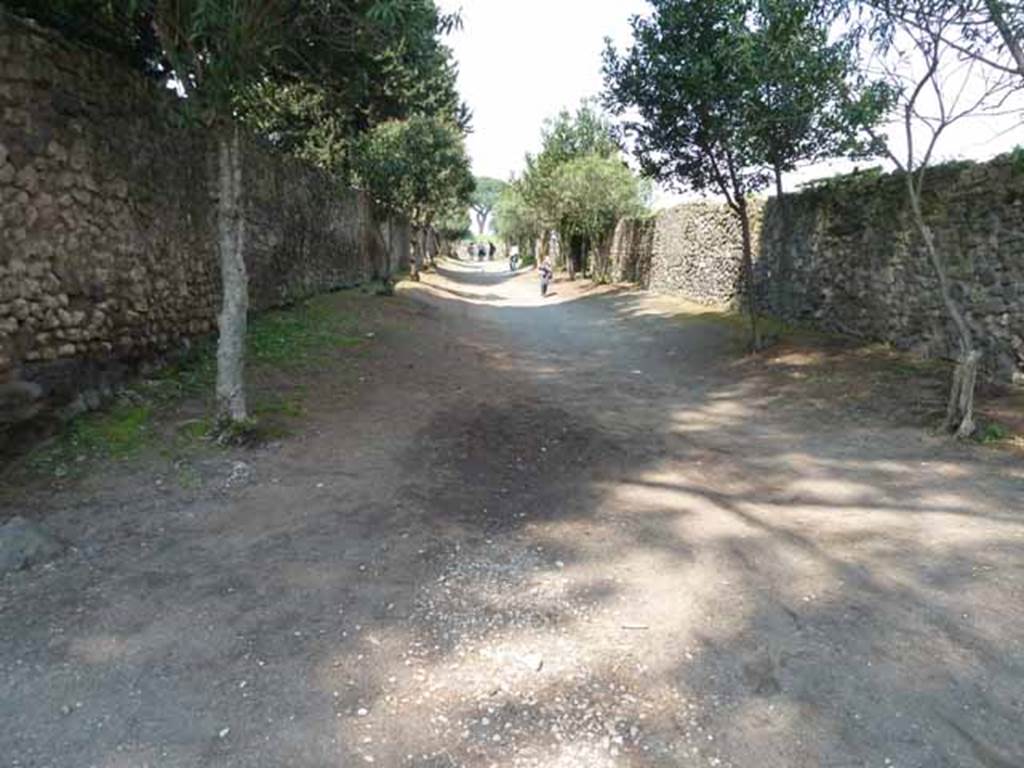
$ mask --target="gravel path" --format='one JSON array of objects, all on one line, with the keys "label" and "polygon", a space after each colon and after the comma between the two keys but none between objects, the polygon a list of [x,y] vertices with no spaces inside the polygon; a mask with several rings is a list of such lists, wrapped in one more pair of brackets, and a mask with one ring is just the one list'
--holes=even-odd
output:
[{"label": "gravel path", "polygon": [[780,394],[773,378],[739,361],[729,326],[673,301],[636,292],[562,284],[542,303],[533,273],[508,276],[496,265],[447,265],[386,303],[385,319],[366,322],[378,345],[363,361],[355,387],[313,377],[304,434],[273,446],[204,461],[189,489],[162,480],[157,467],[113,467],[64,490],[30,489],[9,512],[40,519],[73,547],[53,564],[0,580],[0,766],[353,766],[607,768],[679,766],[993,768],[1024,766],[1024,472],[1018,456],[954,443],[860,409]]}]

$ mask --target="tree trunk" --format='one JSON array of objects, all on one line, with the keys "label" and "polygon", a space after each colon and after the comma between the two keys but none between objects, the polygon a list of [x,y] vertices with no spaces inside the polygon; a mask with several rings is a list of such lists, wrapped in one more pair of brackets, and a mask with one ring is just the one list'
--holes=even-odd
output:
[{"label": "tree trunk", "polygon": [[477,221],[479,231],[481,236],[485,236],[485,229],[489,211],[482,213],[478,211],[474,211],[475,216]]},{"label": "tree trunk", "polygon": [[429,261],[431,268],[436,268],[436,259],[439,254],[441,247],[440,239],[436,231],[432,227],[428,227],[428,242],[431,242],[431,247],[428,253],[429,257]]},{"label": "tree trunk", "polygon": [[791,307],[791,287],[790,283],[792,272],[791,246],[792,224],[789,201],[784,194],[782,184],[782,169],[777,166],[773,168],[780,220],[780,230],[778,262],[778,272],[775,279],[777,287],[776,292],[781,312],[785,317]]},{"label": "tree trunk", "polygon": [[220,132],[218,159],[218,196],[217,209],[218,245],[222,283],[222,305],[218,320],[217,374],[216,381],[217,419],[222,427],[246,422],[247,414],[244,380],[245,346],[248,304],[248,285],[246,267],[244,259],[245,225],[242,197],[242,166],[240,133],[237,125]]},{"label": "tree trunk", "polygon": [[1014,60],[1020,75],[1024,78],[1024,45],[1016,36],[1015,31],[1009,24],[1004,16],[1003,9],[999,0],[984,0],[992,20]]},{"label": "tree trunk", "polygon": [[746,199],[740,196],[737,201],[736,209],[741,225],[742,253],[743,269],[746,286],[746,301],[748,309],[751,328],[751,349],[755,352],[761,350],[762,342],[758,325],[752,250],[752,239],[749,215]]},{"label": "tree trunk", "polygon": [[420,281],[420,273],[423,262],[423,256],[425,245],[425,230],[422,226],[416,229],[416,237],[412,249],[412,257],[410,261],[410,277],[415,281]]},{"label": "tree trunk", "polygon": [[954,371],[944,427],[961,439],[969,438],[974,433],[976,426],[973,413],[975,387],[981,354],[974,346],[973,335],[960,308],[952,297],[945,266],[936,248],[932,231],[924,219],[919,190],[914,187],[915,174],[906,174],[912,215],[924,243],[926,253],[938,279],[942,301],[957,331],[959,348],[958,362]]}]

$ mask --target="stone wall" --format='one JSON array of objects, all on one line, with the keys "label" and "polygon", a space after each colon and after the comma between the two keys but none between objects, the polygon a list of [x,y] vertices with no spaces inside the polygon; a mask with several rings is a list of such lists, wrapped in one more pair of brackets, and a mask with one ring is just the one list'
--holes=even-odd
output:
[{"label": "stone wall", "polygon": [[[784,318],[934,356],[951,357],[955,354],[955,335],[939,297],[936,279],[908,213],[902,176],[863,174],[831,182],[785,198],[789,224],[777,200],[752,201],[758,303],[765,311]],[[963,164],[935,169],[927,178],[924,208],[952,281],[952,287],[985,354],[986,375],[999,381],[1024,380],[1024,169],[1006,157],[984,164]],[[704,304],[737,304],[742,294],[740,235],[737,219],[725,205],[699,203],[682,205],[657,215],[650,252],[650,280],[637,282],[653,289],[677,293]],[[629,250],[613,244],[613,253]],[[621,274],[628,279],[628,270],[620,266]]]},{"label": "stone wall", "polygon": [[633,282],[645,287],[649,287],[655,230],[658,219],[652,217],[643,219],[626,219],[619,221],[609,242],[602,244],[595,255],[594,268],[595,276],[604,281],[621,282]]},{"label": "stone wall", "polygon": [[[826,329],[887,342],[931,356],[952,356],[956,347],[955,332],[940,299],[937,280],[909,214],[903,176],[861,176],[787,197],[790,223],[788,230],[780,207],[772,200],[766,209],[759,267],[759,296],[768,311],[788,319],[809,322]],[[985,366],[990,376],[1008,381],[1024,372],[1024,168],[1004,157],[985,164],[964,164],[934,169],[926,178],[925,214],[949,273],[953,294],[985,354]]]},{"label": "stone wall", "polygon": [[[83,48],[0,12],[0,319],[0,430],[46,405],[59,405],[84,388],[105,391],[137,362],[172,349],[188,337],[213,331],[219,302],[212,142],[209,132],[185,124],[175,96],[98,51]],[[408,252],[407,225],[378,215],[364,195],[339,188],[315,169],[270,153],[251,141],[245,146],[244,182],[252,308],[262,309],[392,272]]]},{"label": "stone wall", "polygon": [[[740,226],[735,214],[726,206],[707,203],[695,203],[674,208],[657,217],[654,233],[649,287],[655,290],[680,293],[697,302],[711,305],[730,304],[737,301],[742,285],[741,261],[742,257]],[[753,238],[759,237],[760,209],[752,205]]]}]

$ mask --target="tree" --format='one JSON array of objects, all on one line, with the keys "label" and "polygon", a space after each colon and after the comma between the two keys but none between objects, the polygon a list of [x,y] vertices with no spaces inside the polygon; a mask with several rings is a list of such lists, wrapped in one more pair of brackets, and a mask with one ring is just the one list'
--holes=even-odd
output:
[{"label": "tree", "polygon": [[435,229],[445,242],[450,243],[459,240],[466,240],[472,237],[471,221],[468,212],[464,209],[455,209],[439,218],[435,225]]},{"label": "tree", "polygon": [[[756,143],[757,154],[762,156],[773,177],[783,233],[782,242],[787,242],[791,224],[788,202],[783,192],[783,174],[796,170],[797,166],[839,156],[858,157],[877,157],[881,151],[876,141],[865,141],[865,128],[876,125],[885,115],[891,104],[891,94],[884,83],[870,81],[857,69],[856,36],[849,33],[838,35],[831,33],[835,14],[818,0],[760,0],[750,17],[747,47],[739,62],[749,66],[748,80],[757,85],[747,105],[747,119]],[[789,249],[783,247],[779,255],[779,299],[784,306],[789,302],[788,279],[791,270]]]},{"label": "tree", "polygon": [[105,0],[9,0],[12,9],[120,56],[142,71],[172,83],[183,96],[181,107],[189,116],[212,131],[217,143],[217,230],[224,301],[218,318],[217,421],[225,429],[248,421],[243,378],[248,289],[244,257],[245,243],[241,120],[279,148],[305,158],[348,178],[347,154],[355,135],[383,121],[415,114],[435,116],[465,129],[470,116],[459,100],[451,54],[438,37],[461,23],[458,13],[441,13],[433,0]]},{"label": "tree", "polygon": [[357,141],[353,149],[353,172],[358,182],[381,205],[407,215],[417,231],[417,243],[410,266],[413,278],[418,279],[420,267],[427,249],[427,238],[433,224],[450,216],[458,209],[466,210],[474,187],[461,131],[457,126],[434,118],[414,116],[407,120],[386,122],[370,130]]},{"label": "tree", "polygon": [[556,118],[547,120],[542,129],[542,150],[536,155],[526,155],[526,168],[521,179],[520,190],[526,207],[536,215],[541,225],[542,257],[546,255],[551,231],[558,231],[561,194],[558,179],[561,167],[578,158],[590,155],[606,158],[619,157],[620,149],[611,124],[600,112],[595,104],[584,100],[574,114],[564,109]]},{"label": "tree", "polygon": [[672,186],[719,192],[740,221],[746,302],[750,318],[752,348],[759,347],[750,217],[747,198],[774,179],[782,201],[782,174],[803,163],[842,153],[864,152],[860,128],[881,118],[884,92],[856,76],[849,59],[855,40],[846,36],[830,42],[829,18],[814,0],[653,0],[653,16],[633,19],[634,46],[621,58],[609,42],[605,50],[605,103],[620,115],[636,110],[624,122],[644,171]]},{"label": "tree", "polygon": [[1011,95],[1024,86],[1024,82],[1012,67],[992,66],[1001,48],[995,35],[988,37],[992,50],[981,47],[982,36],[970,40],[971,51],[965,50],[962,30],[965,8],[939,0],[928,0],[913,8],[908,4],[880,4],[874,8],[879,15],[864,21],[875,35],[877,65],[884,71],[897,100],[897,109],[904,145],[901,149],[876,134],[875,137],[904,178],[911,219],[921,239],[924,253],[936,276],[940,298],[957,338],[957,363],[952,380],[944,427],[962,439],[972,436],[976,427],[973,414],[975,385],[981,357],[967,315],[954,297],[949,271],[924,212],[923,199],[928,169],[933,163],[942,138],[950,127],[965,120],[1001,113]]},{"label": "tree", "polygon": [[653,16],[632,18],[633,47],[621,58],[608,42],[604,63],[606,103],[620,116],[634,109],[637,116],[624,119],[625,130],[634,138],[634,150],[645,173],[676,188],[687,187],[700,191],[711,189],[722,195],[739,220],[741,227],[743,268],[751,327],[751,345],[760,348],[754,288],[751,227],[747,196],[768,184],[769,175],[765,155],[747,114],[760,86],[750,61],[751,43],[747,21],[753,5],[746,0],[652,0]]},{"label": "tree", "polygon": [[[640,215],[645,209],[646,191],[643,184],[621,159],[592,153],[570,160],[559,167],[554,180],[558,200],[556,210],[558,229],[564,241],[583,255],[611,234],[620,218]],[[575,258],[570,258],[570,273],[576,269]]]},{"label": "tree", "polygon": [[542,218],[538,211],[529,204],[524,194],[522,180],[514,179],[504,187],[495,207],[494,214],[496,234],[507,243],[529,248],[541,237],[544,227]]},{"label": "tree", "polygon": [[217,377],[216,385],[217,419],[222,428],[246,423],[248,417],[244,385],[245,336],[248,306],[248,290],[245,260],[245,221],[242,209],[243,180],[242,147],[239,125],[232,119],[236,97],[260,81],[265,72],[273,68],[289,45],[300,44],[304,18],[302,6],[283,0],[182,0],[172,3],[155,3],[150,0],[130,0],[132,12],[150,15],[163,56],[168,62],[176,83],[185,94],[184,105],[194,117],[212,128],[218,138],[217,227],[223,297],[218,322]]},{"label": "tree", "polygon": [[240,117],[248,126],[280,150],[299,156],[335,174],[343,183],[351,183],[350,151],[357,136],[384,121],[405,119],[414,114],[446,120],[466,131],[470,120],[469,111],[461,101],[456,86],[457,71],[450,50],[440,42],[439,36],[462,24],[458,13],[441,13],[433,0],[401,0],[385,7],[393,10],[384,14],[373,2],[353,5],[361,20],[356,33],[343,45],[328,46],[329,64],[322,78],[266,77],[237,102]]},{"label": "tree", "polygon": [[476,177],[476,190],[472,196],[470,206],[476,217],[479,233],[483,236],[486,232],[486,223],[505,186],[505,182],[489,177]]}]

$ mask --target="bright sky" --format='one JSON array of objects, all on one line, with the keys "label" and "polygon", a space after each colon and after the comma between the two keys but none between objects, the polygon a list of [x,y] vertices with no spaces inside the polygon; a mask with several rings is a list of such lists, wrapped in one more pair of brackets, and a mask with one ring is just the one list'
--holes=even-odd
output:
[{"label": "bright sky", "polygon": [[[574,109],[583,97],[598,95],[602,89],[601,60],[605,36],[610,36],[620,50],[630,42],[629,17],[648,12],[646,0],[438,0],[443,10],[462,10],[464,27],[446,40],[453,49],[460,68],[459,84],[462,96],[473,111],[473,132],[466,141],[476,174],[504,179],[522,170],[524,152],[538,150],[541,122],[564,108]],[[969,120],[953,128],[942,140],[938,154],[941,159],[957,157],[985,158],[1024,143],[1019,113],[1010,119]],[[815,178],[850,170],[853,164],[837,161],[789,175],[787,187]],[[661,190],[656,196],[655,207],[676,203],[681,197]],[[901,133],[895,133],[895,144],[902,144]]]},{"label": "bright sky", "polygon": [[605,36],[611,36],[620,47],[630,41],[629,17],[647,9],[644,0],[439,0],[442,9],[450,11],[461,7],[464,27],[448,39],[460,66],[460,91],[473,112],[473,133],[467,141],[476,174],[504,179],[522,169],[524,152],[538,150],[541,122],[564,108],[574,109],[582,97],[599,95],[602,87],[601,58]]}]

